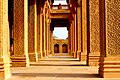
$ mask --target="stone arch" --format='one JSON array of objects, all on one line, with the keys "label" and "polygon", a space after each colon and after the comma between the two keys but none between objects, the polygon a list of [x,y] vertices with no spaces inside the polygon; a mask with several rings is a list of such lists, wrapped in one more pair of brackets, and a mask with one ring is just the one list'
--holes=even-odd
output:
[{"label": "stone arch", "polygon": [[55,44],[54,47],[54,53],[59,53],[59,44]]},{"label": "stone arch", "polygon": [[64,53],[68,53],[68,45],[67,44],[63,44],[62,47],[62,52]]}]

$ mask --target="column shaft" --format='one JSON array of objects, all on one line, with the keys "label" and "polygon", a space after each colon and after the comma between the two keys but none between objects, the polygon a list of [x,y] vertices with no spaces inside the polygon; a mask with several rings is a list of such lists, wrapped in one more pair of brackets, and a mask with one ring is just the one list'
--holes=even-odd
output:
[{"label": "column shaft", "polygon": [[87,51],[87,10],[86,6],[87,4],[87,0],[82,0],[82,45],[81,49],[82,47],[81,51],[82,49],[81,55],[81,59],[79,60],[86,61]]},{"label": "column shaft", "polygon": [[42,59],[43,55],[43,46],[44,48],[43,43],[43,25],[42,14],[40,14],[40,54]]},{"label": "column shaft", "polygon": [[10,39],[9,32],[8,17],[8,0],[0,0],[0,79],[4,79],[2,80],[6,79],[11,76],[10,65],[10,51],[9,53],[10,47]]},{"label": "column shaft", "polygon": [[77,10],[77,28],[78,26],[77,30],[79,30],[77,32],[78,36],[77,34],[78,40],[77,38],[78,42],[78,48],[77,53],[80,59],[81,59],[80,52],[81,54],[81,24],[82,20],[81,13],[81,7],[78,7]]},{"label": "column shaft", "polygon": [[75,40],[74,38],[75,42],[74,43],[75,47],[73,48],[75,48],[74,52],[75,56],[73,57],[77,58],[78,57],[77,52],[78,46],[77,39],[77,37],[78,39],[77,34],[78,36],[77,31],[78,33],[77,28],[77,15],[75,13],[74,22],[74,34]]},{"label": "column shaft", "polygon": [[12,62],[12,66],[18,66],[16,67],[21,66],[29,66],[28,50],[28,4],[27,0],[22,1],[20,0],[14,0],[14,54],[11,58]]},{"label": "column shaft", "polygon": [[88,56],[87,60],[88,58],[87,62],[88,60],[87,64],[91,66],[98,66],[99,59],[100,55],[100,33],[99,18],[99,0],[90,0],[89,3],[89,17],[88,15],[89,19],[89,23],[90,25],[88,27],[89,31],[87,36],[89,36],[88,39],[88,44],[89,46],[88,45],[89,48],[87,56]]},{"label": "column shaft", "polygon": [[37,49],[38,57],[38,61],[41,57],[40,46],[41,45],[40,40],[41,39],[40,34],[40,27],[41,23],[40,22],[40,16],[41,18],[40,14],[41,10],[40,7],[41,9],[40,0],[37,0]]},{"label": "column shaft", "polygon": [[119,3],[120,1],[118,0],[111,1],[107,0],[100,0],[100,4],[99,8],[100,12],[100,50],[101,48],[100,57],[100,63],[99,72],[100,76],[107,78],[120,78],[120,67],[117,66],[120,66],[120,39],[119,35],[120,33],[119,22],[120,24],[119,20],[120,22],[119,13],[120,15]]},{"label": "column shaft", "polygon": [[29,53],[30,61],[38,61],[38,57],[37,54],[38,56],[37,51],[37,11],[36,0],[31,0],[33,1],[30,0],[29,3],[29,31],[28,29],[29,33],[28,34],[29,38],[28,43],[29,41],[28,47],[29,45]]}]

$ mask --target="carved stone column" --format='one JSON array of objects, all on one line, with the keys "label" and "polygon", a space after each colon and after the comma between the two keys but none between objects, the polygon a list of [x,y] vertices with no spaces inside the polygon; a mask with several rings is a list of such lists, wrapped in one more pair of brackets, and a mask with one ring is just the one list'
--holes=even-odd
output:
[{"label": "carved stone column", "polygon": [[82,49],[80,56],[81,56],[80,60],[82,61],[86,61],[87,57],[87,10],[86,6],[87,4],[87,0],[82,0],[82,34],[81,39],[82,37],[82,41],[81,44],[82,42],[81,51]]},{"label": "carved stone column", "polygon": [[53,29],[51,32],[51,50],[53,56],[54,54],[54,50],[53,39]]},{"label": "carved stone column", "polygon": [[[78,46],[77,39],[78,38],[77,35],[77,14],[76,15],[75,13],[74,22],[74,58],[77,58],[78,54],[77,56],[77,50]],[[76,14],[77,12],[77,11],[76,9]]]},{"label": "carved stone column", "polygon": [[71,32],[70,27],[69,25],[68,32],[68,52],[70,55],[71,51]]},{"label": "carved stone column", "polygon": [[40,46],[41,45],[40,41],[41,37],[40,36],[40,28],[41,22],[40,24],[40,19],[41,15],[40,17],[41,9],[40,0],[37,0],[37,50],[38,56],[38,60],[41,59],[41,55]]},{"label": "carved stone column", "polygon": [[73,51],[73,42],[74,38],[73,37],[73,31],[74,33],[73,29],[73,25],[71,20],[71,28],[70,26],[71,34],[71,55],[74,56]]},{"label": "carved stone column", "polygon": [[74,20],[72,20],[72,52],[74,59],[75,57],[75,29]]},{"label": "carved stone column", "polygon": [[30,61],[38,61],[38,57],[37,48],[37,11],[36,0],[30,0],[28,1],[29,3],[29,21],[28,19],[29,23],[28,27],[29,25],[28,29],[29,27],[28,33],[29,31],[28,35],[29,37],[28,40],[29,38],[28,43],[29,43],[28,46],[29,50],[28,48],[29,52],[28,50],[29,54]]},{"label": "carved stone column", "polygon": [[77,38],[78,42],[78,47],[77,54],[79,57],[80,58],[82,57],[80,56],[81,50],[81,7],[77,7],[77,28],[78,26],[77,30],[79,30],[77,32],[78,36],[77,34],[78,40]]},{"label": "carved stone column", "polygon": [[45,17],[45,11],[44,13],[44,57],[47,57],[47,25]]},{"label": "carved stone column", "polygon": [[120,29],[119,25],[120,21],[120,18],[119,13],[120,15],[119,3],[120,1],[118,0],[111,1],[109,0],[100,0],[100,7],[99,5],[100,11],[100,52],[101,50],[100,54],[100,58],[99,71],[99,75],[106,78],[120,78],[120,35],[119,37],[120,33]]},{"label": "carved stone column", "polygon": [[44,45],[43,40],[43,22],[42,18],[43,18],[42,14],[40,12],[40,54],[42,59],[43,57],[43,46],[44,48],[43,43]]},{"label": "carved stone column", "polygon": [[59,45],[59,53],[60,53],[64,52],[62,50],[62,42],[60,42]]},{"label": "carved stone column", "polygon": [[19,0],[14,0],[14,54],[11,58],[12,62],[12,66],[21,67],[29,66],[28,50],[28,1],[26,0],[21,0],[23,1]]},{"label": "carved stone column", "polygon": [[87,62],[88,60],[87,64],[91,66],[98,66],[99,59],[100,55],[100,32],[99,17],[99,0],[89,0],[89,17],[88,15],[89,19],[89,28],[88,26],[89,31],[87,36],[89,36],[88,41],[88,46],[89,44],[88,48],[89,46],[88,54],[87,55],[88,57],[87,60],[88,58]]},{"label": "carved stone column", "polygon": [[47,58],[49,55],[49,18],[47,21],[47,36],[46,34],[47,38]]},{"label": "carved stone column", "polygon": [[8,0],[0,0],[0,79],[4,79],[2,80],[6,79],[11,76],[10,65],[10,39],[9,32],[8,17]]}]

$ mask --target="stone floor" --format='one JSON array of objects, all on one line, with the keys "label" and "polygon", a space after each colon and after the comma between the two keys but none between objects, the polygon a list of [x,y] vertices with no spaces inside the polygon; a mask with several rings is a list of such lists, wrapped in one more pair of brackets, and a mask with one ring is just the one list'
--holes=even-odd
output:
[{"label": "stone floor", "polygon": [[120,79],[108,79],[104,79],[100,77],[99,78],[98,71],[98,67],[90,67],[85,65],[85,62],[81,62],[77,60],[79,59],[73,59],[70,55],[64,54],[65,55],[61,54],[63,55],[56,54],[55,56],[52,56],[48,58],[42,59],[38,62],[36,63],[32,62],[30,67],[24,68],[26,67],[12,68],[12,77],[6,80],[120,80]]}]

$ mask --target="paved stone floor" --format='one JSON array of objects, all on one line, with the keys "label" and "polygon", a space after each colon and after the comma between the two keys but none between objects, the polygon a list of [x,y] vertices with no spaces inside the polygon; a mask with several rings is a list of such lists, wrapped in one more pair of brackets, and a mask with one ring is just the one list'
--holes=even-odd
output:
[{"label": "paved stone floor", "polygon": [[107,79],[109,78],[104,79],[98,76],[98,67],[90,67],[85,65],[85,62],[81,62],[77,60],[79,59],[74,59],[70,56],[66,54],[62,55],[64,54],[60,55],[56,54],[55,56],[52,56],[48,58],[42,59],[38,62],[36,63],[32,62],[30,67],[24,68],[26,67],[12,68],[12,77],[6,80],[120,80],[120,79]]}]

